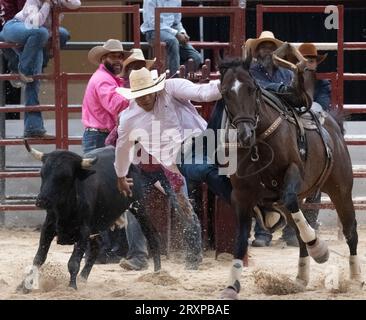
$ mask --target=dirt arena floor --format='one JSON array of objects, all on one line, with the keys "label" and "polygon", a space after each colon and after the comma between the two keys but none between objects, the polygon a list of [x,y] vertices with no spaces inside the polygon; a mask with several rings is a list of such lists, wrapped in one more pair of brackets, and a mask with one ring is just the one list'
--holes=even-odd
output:
[{"label": "dirt arena floor", "polygon": [[[49,255],[40,278],[40,289],[29,294],[16,293],[16,288],[23,278],[25,268],[30,265],[37,248],[39,237],[39,232],[23,229],[12,230],[0,229],[0,300],[7,299],[155,299],[163,300],[196,299],[217,299],[226,282],[231,262],[231,254],[222,254],[215,260],[213,251],[205,252],[204,260],[198,271],[186,271],[178,254],[173,255],[168,261],[164,256],[162,261],[163,271],[159,274],[154,274],[151,260],[149,269],[144,271],[125,271],[117,264],[95,265],[87,283],[78,282],[79,291],[67,288],[69,276],[67,269],[67,262],[72,250],[72,246],[62,246],[52,243]],[[331,251],[329,261],[321,266],[311,260],[311,273],[309,286],[303,292],[293,284],[297,269],[298,249],[284,246],[278,239],[281,234],[275,234],[272,246],[264,248],[250,248],[249,267],[244,270],[241,279],[242,289],[239,299],[366,299],[365,287],[356,286],[348,281],[348,247],[344,241],[337,241],[337,230],[321,228],[321,237],[327,241]],[[366,227],[360,227],[359,232],[359,254],[362,264],[362,269],[366,273]],[[331,286],[332,281],[340,281],[338,286]]]}]

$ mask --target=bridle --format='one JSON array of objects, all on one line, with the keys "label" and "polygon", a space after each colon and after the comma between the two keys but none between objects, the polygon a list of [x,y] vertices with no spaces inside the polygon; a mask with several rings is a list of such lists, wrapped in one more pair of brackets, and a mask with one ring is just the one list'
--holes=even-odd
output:
[{"label": "bridle", "polygon": [[240,114],[236,115],[236,116],[231,113],[226,104],[226,102],[224,108],[227,114],[229,119],[230,125],[232,128],[237,129],[238,124],[241,123],[247,123],[251,125],[254,131],[254,135],[259,121],[259,109],[262,102],[263,104],[262,96],[261,98],[260,90],[259,86],[255,83],[256,88],[255,90],[256,100],[256,104],[255,108],[256,108],[254,117],[250,117],[241,115]]},{"label": "bridle", "polygon": [[[255,113],[254,117],[250,117],[241,115],[234,115],[228,108],[226,102],[224,105],[224,109],[228,116],[229,124],[233,129],[237,129],[239,123],[245,123],[251,125],[253,132],[254,137],[253,138],[255,142],[254,144],[248,147],[242,146],[241,143],[237,144],[237,148],[246,149],[250,149],[249,155],[250,153],[250,160],[255,163],[259,161],[258,144],[264,145],[270,150],[271,154],[271,158],[269,162],[259,169],[254,172],[247,174],[243,176],[239,176],[236,171],[235,175],[237,178],[242,179],[255,175],[263,171],[270,166],[274,159],[274,152],[271,146],[262,139],[257,139],[256,134],[256,130],[258,126],[260,109],[264,104],[264,101],[262,96],[260,87],[252,76],[250,77],[254,83],[255,87]],[[247,160],[248,156],[244,156],[238,165],[238,169],[243,162]],[[222,96],[224,96],[225,92],[222,92]]]}]

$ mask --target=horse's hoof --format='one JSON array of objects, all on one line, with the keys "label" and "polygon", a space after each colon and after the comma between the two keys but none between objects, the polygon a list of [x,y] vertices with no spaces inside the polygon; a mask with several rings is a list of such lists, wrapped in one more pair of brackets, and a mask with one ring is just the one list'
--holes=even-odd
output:
[{"label": "horse's hoof", "polygon": [[223,290],[220,295],[220,299],[225,300],[238,300],[238,294],[233,288],[229,288],[229,287]]},{"label": "horse's hoof", "polygon": [[326,242],[317,238],[314,244],[312,245],[306,245],[309,254],[318,264],[325,263],[329,258],[329,251]]},{"label": "horse's hoof", "polygon": [[305,280],[298,277],[296,277],[296,281],[295,279],[297,285],[298,285],[305,290],[306,286],[307,287],[309,280]]},{"label": "horse's hoof", "polygon": [[33,290],[26,288],[24,279],[17,287],[16,290],[17,293],[21,293],[26,294],[30,293]]}]

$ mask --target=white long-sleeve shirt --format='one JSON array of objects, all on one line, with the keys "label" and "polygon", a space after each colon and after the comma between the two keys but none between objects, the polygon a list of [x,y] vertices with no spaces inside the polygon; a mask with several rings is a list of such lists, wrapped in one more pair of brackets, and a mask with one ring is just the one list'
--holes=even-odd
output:
[{"label": "white long-sleeve shirt", "polygon": [[[38,28],[43,26],[51,30],[52,21],[52,17],[50,13],[51,5],[47,2],[43,2],[39,0],[27,0],[24,5],[23,9],[16,14],[14,18],[25,23],[29,28]],[[54,5],[61,5],[73,10],[79,8],[81,4],[80,0],[53,0]]]},{"label": "white long-sleeve shirt", "polygon": [[[155,7],[181,7],[181,0],[143,0],[143,23],[141,26],[141,32],[144,33],[150,31],[155,30]],[[181,33],[186,33],[186,32],[181,22],[181,13],[162,13],[160,16],[160,30],[165,30],[171,33],[175,36],[178,32]]]},{"label": "white long-sleeve shirt", "polygon": [[163,90],[157,93],[157,97],[153,109],[148,112],[138,106],[135,100],[131,100],[129,107],[120,113],[118,132],[118,138],[116,146],[115,169],[118,177],[123,177],[127,175],[129,167],[134,157],[132,151],[136,140],[141,136],[140,144],[144,150],[149,154],[158,162],[166,167],[170,167],[175,164],[176,156],[180,149],[181,143],[193,135],[198,135],[207,128],[207,122],[200,116],[190,100],[197,102],[209,102],[221,99],[221,94],[218,88],[219,81],[218,80],[205,84],[196,84],[184,79],[167,79]]}]

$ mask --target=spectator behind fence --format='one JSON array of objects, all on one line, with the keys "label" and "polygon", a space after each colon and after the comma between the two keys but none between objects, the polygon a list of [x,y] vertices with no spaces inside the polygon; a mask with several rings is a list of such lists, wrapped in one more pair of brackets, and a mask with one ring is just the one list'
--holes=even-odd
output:
[{"label": "spectator behind fence", "polygon": [[[58,5],[63,5],[70,9],[75,9],[81,6],[80,0],[59,0],[51,2],[50,0],[27,0],[21,10],[10,20],[6,22],[1,33],[1,37],[4,41],[22,44],[23,48],[14,50],[17,56],[5,50],[5,54],[10,53],[7,57],[10,70],[14,73],[18,72],[21,80],[26,84],[25,95],[25,106],[39,106],[39,100],[40,80],[33,80],[33,76],[42,73],[42,67],[44,63],[44,49],[51,34],[52,16],[50,11],[53,4]],[[55,138],[46,134],[41,112],[26,112],[24,119],[24,137],[33,138]],[[4,14],[2,18],[4,21],[14,14],[14,10],[20,7],[22,1],[17,1],[16,5],[13,3],[3,0]],[[60,35],[63,46],[70,35],[64,28]],[[19,82],[14,84],[16,86],[20,86]]]},{"label": "spectator behind fence", "polygon": [[[6,22],[14,18],[17,13],[22,10],[26,0],[2,0],[2,8],[0,14],[1,26],[3,27]],[[2,49],[4,56],[7,61],[7,66],[11,73],[17,74],[18,70],[19,60],[18,55],[15,50],[11,49]],[[60,46],[62,49],[70,38],[69,31],[62,27],[59,27]],[[43,48],[43,68],[46,67],[50,58],[50,46],[48,45]],[[24,87],[24,83],[19,80],[10,80],[11,85],[16,88]],[[66,6],[70,9],[76,9],[80,6],[80,2],[66,2]],[[62,5],[62,0],[55,0],[54,2],[58,3],[58,5]],[[0,41],[4,41],[1,32],[0,34]],[[50,45],[52,34],[48,41]]]},{"label": "spectator behind fence", "polygon": [[[123,77],[125,87],[129,87],[129,75],[132,70],[137,70],[145,66],[149,71],[155,63],[156,59],[150,60],[146,60],[141,49],[137,48],[133,48],[131,51],[132,53],[123,63],[123,67],[121,75],[122,79]],[[116,146],[116,141],[118,137],[117,129],[118,125],[112,130],[108,136],[105,141],[105,145],[111,145]]]},{"label": "spectator behind fence", "polygon": [[[193,60],[197,70],[201,62],[201,55],[188,43],[190,38],[187,34],[181,22],[181,13],[161,13],[160,34],[160,40],[166,43],[168,66],[171,75],[174,75],[178,70],[180,65],[186,63],[191,57]],[[148,42],[153,43],[155,36],[155,8],[160,7],[181,7],[181,0],[144,0],[143,5],[143,23],[141,26],[141,32],[144,33]]]},{"label": "spectator behind fence", "polygon": [[91,49],[88,54],[88,58],[91,63],[99,66],[88,82],[85,93],[82,105],[82,122],[85,129],[82,140],[83,151],[86,153],[94,149],[104,147],[106,138],[112,130],[116,127],[118,114],[129,106],[129,101],[116,92],[116,88],[125,86],[125,81],[119,75],[122,71],[122,67],[123,61],[132,53],[124,50],[120,40],[110,39],[105,42],[103,46],[97,46]]}]

